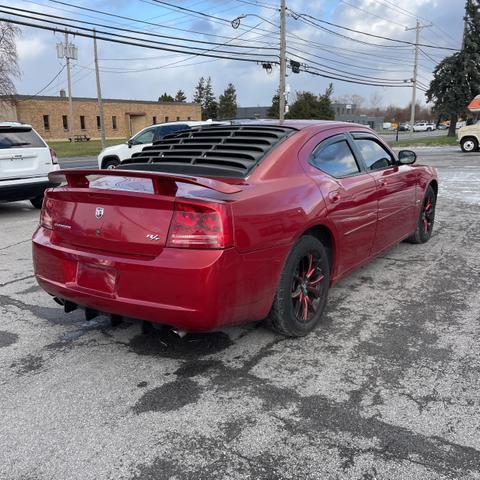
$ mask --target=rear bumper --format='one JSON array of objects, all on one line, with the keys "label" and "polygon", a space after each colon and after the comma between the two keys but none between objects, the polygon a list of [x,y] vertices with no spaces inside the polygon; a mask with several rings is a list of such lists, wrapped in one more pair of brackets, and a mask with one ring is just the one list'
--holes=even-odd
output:
[{"label": "rear bumper", "polygon": [[267,315],[271,306],[284,259],[288,251],[285,247],[242,255],[234,249],[222,250],[197,250],[166,248],[155,259],[144,259],[93,254],[53,244],[54,232],[40,227],[33,236],[33,255],[35,275],[40,286],[50,294],[99,311],[151,321],[190,331],[211,331],[223,326],[263,319]]},{"label": "rear bumper", "polygon": [[0,201],[5,201],[9,202],[14,201],[28,200],[43,195],[44,191],[49,188],[52,188],[58,185],[47,180],[42,181],[4,185],[0,181]]}]

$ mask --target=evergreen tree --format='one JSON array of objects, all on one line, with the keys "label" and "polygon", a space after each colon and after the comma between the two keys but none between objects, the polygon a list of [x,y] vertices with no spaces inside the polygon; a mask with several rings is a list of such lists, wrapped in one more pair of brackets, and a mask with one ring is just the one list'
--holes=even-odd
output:
[{"label": "evergreen tree", "polygon": [[465,10],[465,27],[463,43],[463,50],[443,59],[436,67],[433,74],[433,79],[426,94],[428,102],[433,102],[434,106],[432,110],[436,115],[450,119],[450,128],[447,136],[455,136],[455,127],[459,116],[464,116],[468,115],[467,105],[476,95],[480,94],[480,45],[478,41],[480,33],[480,0],[467,0]]},{"label": "evergreen tree", "polygon": [[205,80],[202,76],[199,80],[195,89],[195,92],[193,98],[193,102],[201,105],[203,109],[205,94]]},{"label": "evergreen tree", "polygon": [[204,96],[204,101],[202,107],[202,120],[212,119],[216,119],[218,112],[218,104],[215,97],[212,86],[211,77],[209,77],[205,83]]},{"label": "evergreen tree", "polygon": [[158,101],[161,102],[173,102],[174,100],[174,98],[170,95],[165,92],[165,93],[158,98]]},{"label": "evergreen tree", "polygon": [[187,99],[187,98],[183,90],[179,89],[176,94],[174,100],[175,102],[184,103]]},{"label": "evergreen tree", "polygon": [[272,104],[267,113],[268,118],[273,118],[278,119],[279,117],[279,95],[278,90],[277,92],[272,98]]},{"label": "evergreen tree", "polygon": [[223,94],[219,96],[218,111],[218,118],[223,119],[230,118],[235,118],[237,112],[236,91],[235,86],[231,83],[229,83]]},{"label": "evergreen tree", "polygon": [[331,83],[323,95],[318,96],[309,91],[297,92],[296,99],[290,108],[287,117],[293,119],[325,119],[327,120],[334,119],[334,112],[331,106],[331,96],[333,92],[333,86]]}]

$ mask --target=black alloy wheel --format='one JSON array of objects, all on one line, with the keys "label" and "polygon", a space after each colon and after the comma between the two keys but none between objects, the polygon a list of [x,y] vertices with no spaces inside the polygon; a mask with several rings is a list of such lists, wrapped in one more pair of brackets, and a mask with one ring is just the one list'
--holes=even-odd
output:
[{"label": "black alloy wheel", "polygon": [[274,330],[286,336],[299,337],[310,333],[317,325],[321,318],[327,302],[330,274],[328,256],[325,248],[318,239],[309,235],[300,238],[290,253],[283,270],[271,311],[267,320],[267,325]]},{"label": "black alloy wheel", "polygon": [[102,166],[103,169],[113,169],[117,167],[120,163],[120,161],[116,158],[110,158],[108,159],[103,161]]},{"label": "black alloy wheel", "polygon": [[431,237],[433,230],[434,222],[435,218],[436,196],[435,192],[431,186],[429,186],[426,192],[422,203],[422,207],[418,218],[415,232],[406,240],[416,244],[426,243]]}]

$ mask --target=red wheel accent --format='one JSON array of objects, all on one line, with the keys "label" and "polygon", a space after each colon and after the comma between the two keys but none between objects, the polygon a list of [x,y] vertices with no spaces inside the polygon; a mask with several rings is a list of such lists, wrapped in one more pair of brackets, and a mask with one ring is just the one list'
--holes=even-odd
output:
[{"label": "red wheel accent", "polygon": [[425,203],[423,209],[422,216],[424,233],[427,234],[431,231],[433,220],[434,208],[434,204],[433,206],[431,195],[430,195],[425,199]]},{"label": "red wheel accent", "polygon": [[301,259],[293,278],[291,293],[291,297],[295,314],[298,320],[306,322],[312,319],[317,312],[323,289],[322,281],[325,277],[321,270],[320,263],[320,259],[311,253]]}]

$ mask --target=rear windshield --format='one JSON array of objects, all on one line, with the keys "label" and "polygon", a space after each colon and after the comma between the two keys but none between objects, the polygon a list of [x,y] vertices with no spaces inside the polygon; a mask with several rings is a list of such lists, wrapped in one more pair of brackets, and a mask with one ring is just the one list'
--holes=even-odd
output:
[{"label": "rear windshield", "polygon": [[14,128],[2,129],[0,126],[0,149],[19,148],[32,148],[45,147],[45,144],[39,136],[31,129],[19,128]]}]

